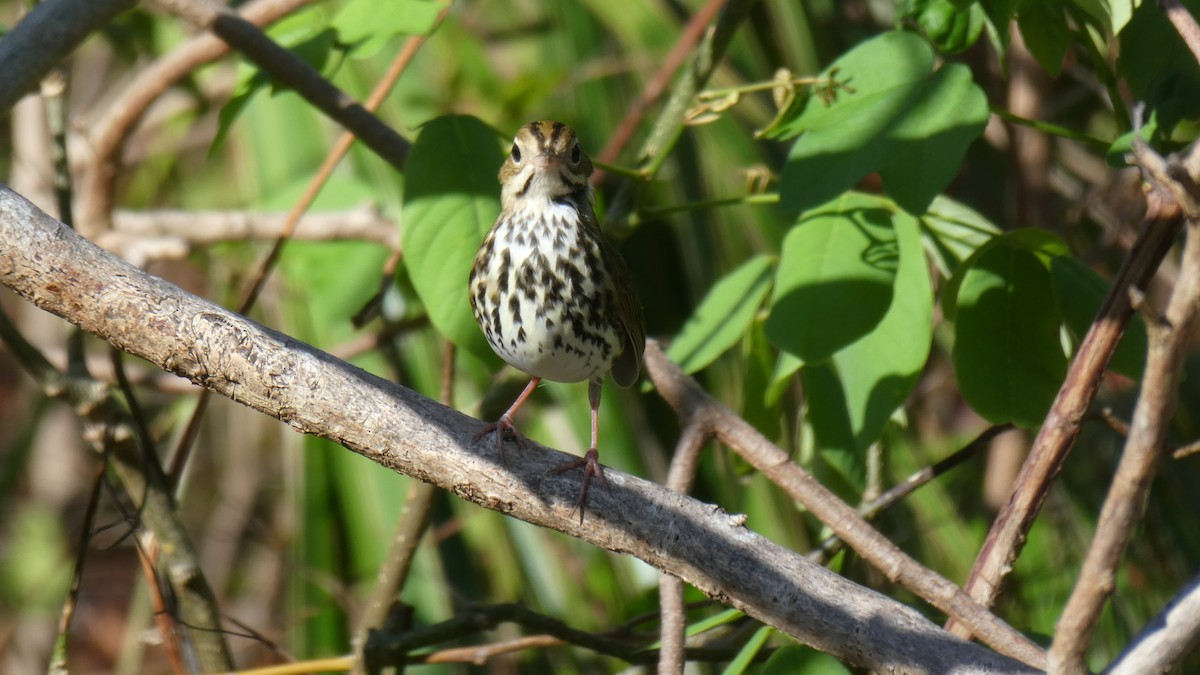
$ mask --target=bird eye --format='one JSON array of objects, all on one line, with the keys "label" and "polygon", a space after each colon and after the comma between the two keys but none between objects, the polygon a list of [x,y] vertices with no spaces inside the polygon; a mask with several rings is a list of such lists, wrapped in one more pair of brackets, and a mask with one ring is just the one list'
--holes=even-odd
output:
[{"label": "bird eye", "polygon": [[514,162],[518,164],[521,162],[521,153],[518,146],[514,141],[511,151],[511,156]]},{"label": "bird eye", "polygon": [[582,152],[579,144],[577,142],[573,147],[571,157],[571,161],[573,164],[581,162],[582,157]]}]

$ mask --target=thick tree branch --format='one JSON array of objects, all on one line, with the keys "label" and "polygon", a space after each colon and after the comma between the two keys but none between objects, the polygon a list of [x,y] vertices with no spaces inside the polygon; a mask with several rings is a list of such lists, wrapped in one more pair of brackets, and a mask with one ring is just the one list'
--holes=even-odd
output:
[{"label": "thick tree branch", "polygon": [[120,13],[134,6],[134,0],[47,0],[36,5],[0,42],[0,73],[5,74],[0,80],[0,115],[4,115],[21,97],[36,90],[43,76],[79,45],[89,34],[105,25]]},{"label": "thick tree branch", "polygon": [[1037,645],[973,601],[961,588],[914,560],[867,523],[854,508],[840,499],[791,459],[788,454],[768,440],[751,425],[707,394],[675,364],[668,360],[656,341],[648,341],[645,358],[646,370],[663,398],[686,420],[704,419],[720,440],[805,507],[875,568],[950,616],[971,626],[978,638],[999,651],[1038,667],[1044,667],[1045,654]]},{"label": "thick tree branch", "polygon": [[654,484],[609,469],[605,488],[591,491],[585,526],[573,516],[579,474],[556,474],[564,455],[530,442],[526,448],[509,447],[507,468],[486,446],[472,441],[484,424],[197,297],[125,263],[73,233],[4,186],[0,188],[0,281],[28,300],[127,351],[245,405],[283,420],[296,430],[330,439],[384,466],[447,489],[462,498],[522,520],[559,531],[612,551],[633,555],[692,584],[705,593],[822,650],[855,664],[885,672],[1030,672],[1027,666],[946,634],[914,610],[853,583],[744,528],[739,518]]}]

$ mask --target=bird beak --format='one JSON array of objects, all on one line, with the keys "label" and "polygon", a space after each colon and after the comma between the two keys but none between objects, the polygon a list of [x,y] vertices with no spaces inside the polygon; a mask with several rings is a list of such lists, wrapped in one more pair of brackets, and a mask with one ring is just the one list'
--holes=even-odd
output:
[{"label": "bird beak", "polygon": [[542,168],[550,168],[558,166],[560,163],[560,159],[557,154],[551,153],[539,153],[533,158],[532,162],[535,167]]}]

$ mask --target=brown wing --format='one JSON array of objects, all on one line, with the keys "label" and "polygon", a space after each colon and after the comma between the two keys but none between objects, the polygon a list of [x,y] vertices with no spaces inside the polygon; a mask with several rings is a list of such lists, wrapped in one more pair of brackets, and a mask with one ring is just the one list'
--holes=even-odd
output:
[{"label": "brown wing", "polygon": [[614,380],[619,386],[627,388],[634,384],[639,377],[645,344],[645,327],[643,311],[638,294],[627,266],[619,251],[605,238],[601,236],[601,253],[603,261],[609,272],[608,276],[613,285],[615,307],[621,329],[621,351],[613,365],[611,371]]}]

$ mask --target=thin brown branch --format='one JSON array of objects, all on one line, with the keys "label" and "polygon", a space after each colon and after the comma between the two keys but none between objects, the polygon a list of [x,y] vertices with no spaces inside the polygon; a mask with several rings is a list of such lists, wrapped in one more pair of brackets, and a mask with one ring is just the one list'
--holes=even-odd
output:
[{"label": "thin brown branch", "polygon": [[157,572],[158,547],[153,535],[147,534],[136,548],[141,568],[149,590],[149,594],[154,611],[153,615],[167,659],[172,671],[176,675],[183,675],[189,671],[184,664],[183,647],[172,608],[166,599],[171,594],[164,591]]},{"label": "thin brown branch", "polygon": [[[311,206],[354,141],[367,129],[347,124],[348,131],[340,137],[306,187],[304,192],[290,210],[270,252],[258,267],[254,278],[238,306],[238,313],[247,313],[254,305],[302,216]],[[224,39],[237,46],[253,45],[263,52],[262,58],[278,58],[283,63],[292,63],[288,71],[297,70],[293,75],[321,90],[325,87],[336,90],[328,82],[316,75],[317,81],[310,83],[311,69],[291,53],[283,50],[284,57],[275,53],[281,50],[256,28],[213,3],[200,3],[203,7],[180,7],[182,13],[195,21],[208,20],[208,11],[215,11],[217,16],[210,21],[236,27],[245,42],[232,41],[214,25],[213,30]],[[371,113],[379,107],[424,41],[424,37],[416,37],[409,40],[372,91],[364,108],[354,105],[374,124],[383,124]],[[207,407],[209,391],[203,391],[172,456],[169,475],[173,484],[177,484],[189,457]],[[390,158],[397,169],[402,169],[404,156],[407,152],[407,142],[404,141],[403,154]],[[259,61],[260,66],[278,76],[274,71]],[[448,10],[443,9],[438,18],[439,23]],[[180,4],[173,0],[167,4]],[[295,86],[295,82],[283,80]]]},{"label": "thin brown branch", "polygon": [[324,78],[298,56],[280,46],[264,34],[262,30],[214,0],[154,0],[154,4],[216,34],[270,75],[274,80],[291,88],[328,116],[342,125],[383,159],[399,170],[403,168],[410,144],[348,95]]},{"label": "thin brown branch", "polygon": [[[873,521],[883,512],[895,505],[919,488],[972,458],[988,447],[993,439],[1013,428],[1011,424],[992,425],[965,446],[939,461],[914,473],[901,482],[869,502],[859,507],[858,514],[868,521]],[[844,547],[844,542],[835,535],[827,538],[818,544],[809,554],[809,558],[819,563],[823,564]]]},{"label": "thin brown branch", "polygon": [[696,415],[707,419],[717,437],[830,528],[865,560],[893,581],[900,584],[954,619],[970,626],[979,639],[998,651],[1038,668],[1044,667],[1045,655],[1038,646],[971,599],[963,590],[907,555],[860,517],[854,508],[836,496],[754,428],[705,392],[663,353],[657,342],[648,341],[645,358],[647,372],[662,396],[684,420]]},{"label": "thin brown branch", "polygon": [[[1186,241],[1181,261],[1181,271],[1164,314],[1165,323],[1150,325],[1148,353],[1140,391],[1123,452],[1099,518],[1096,530],[1075,586],[1058,622],[1050,653],[1050,667],[1056,673],[1084,673],[1086,651],[1108,597],[1113,593],[1118,569],[1128,542],[1144,511],[1151,482],[1161,457],[1171,416],[1174,412],[1183,365],[1200,307],[1200,220],[1189,219]],[[1164,193],[1180,192],[1158,183]],[[1153,152],[1143,146],[1137,155]],[[1151,201],[1157,200],[1157,193],[1151,193]],[[1156,183],[1164,178],[1155,176]]]},{"label": "thin brown branch", "polygon": [[[201,665],[206,671],[231,669],[230,657],[221,632],[215,598],[199,567],[194,549],[177,515],[175,505],[156,457],[139,443],[140,437],[124,410],[113,400],[107,387],[91,378],[58,372],[19,332],[0,311],[0,336],[47,395],[69,402],[84,424],[84,439],[107,458],[132,503],[137,507],[141,522],[161,545],[158,555],[179,611],[177,625],[187,634]],[[32,268],[15,266],[13,274],[28,272]],[[7,269],[8,260],[0,260],[0,270]],[[79,236],[64,227],[62,231]]]},{"label": "thin brown branch", "polygon": [[102,459],[97,465],[96,472],[85,508],[78,540],[70,587],[60,615],[58,627],[58,636],[47,672],[52,674],[59,673],[69,673],[67,658],[68,652],[68,642],[70,627],[77,608],[80,585],[91,539],[93,524],[105,475],[106,461]]},{"label": "thin brown branch", "polygon": [[[152,259],[183,259],[197,247],[232,241],[276,239],[283,229],[286,216],[282,213],[256,213],[241,211],[190,211],[172,210],[132,211],[118,210],[112,213],[112,228],[93,238],[100,246],[117,254],[140,267]],[[305,214],[293,230],[292,238],[307,241],[329,241],[356,240],[377,243],[392,249],[399,248],[399,228],[397,223],[368,204],[348,210]]]},{"label": "thin brown branch", "polygon": [[[660,637],[661,645],[657,670],[660,675],[672,675],[683,671],[687,621],[683,582],[672,575],[664,574],[660,576],[659,594],[661,618]],[[693,482],[704,446],[713,433],[699,417],[693,417],[686,425],[676,446],[669,469],[666,487],[684,494],[688,493]]]},{"label": "thin brown branch", "polygon": [[[648,180],[655,176],[683,131],[688,109],[692,107],[696,95],[705,86],[720,62],[734,35],[759,0],[728,0],[716,21],[706,32],[672,88],[670,96],[639,149],[640,169]],[[618,240],[627,235],[633,224],[630,218],[645,186],[645,181],[626,181],[608,204],[604,226],[606,233]]]},{"label": "thin brown branch", "polygon": [[[613,164],[620,153],[629,142],[650,107],[660,99],[671,79],[702,36],[704,30],[714,19],[727,0],[708,0],[688,21],[676,42],[657,71],[630,106],[626,114],[597,157],[599,164]],[[602,167],[593,173],[593,182],[598,185],[602,184],[606,174]]]},{"label": "thin brown branch", "polygon": [[132,267],[69,230],[5,187],[0,186],[0,281],[22,297],[133,354],[236,401],[284,421],[296,431],[322,436],[389,468],[439,486],[464,499],[536,525],[560,531],[606,549],[631,555],[682,579],[703,592],[799,640],[849,662],[887,672],[1029,672],[1027,666],[946,634],[916,611],[855,584],[746,529],[740,519],[657,485],[608,468],[605,488],[591,491],[586,527],[573,514],[579,487],[577,477],[553,473],[569,456],[532,442],[508,449],[508,467],[489,449],[473,442],[484,424],[256,323]]},{"label": "thin brown branch", "polygon": [[1200,63],[1200,26],[1179,0],[1159,0],[1159,5],[1180,35],[1198,63]]},{"label": "thin brown branch", "polygon": [[[982,605],[989,606],[994,602],[1002,582],[1009,572],[1025,541],[1026,537],[1078,434],[1088,409],[1093,401],[1106,367],[1134,311],[1129,300],[1129,288],[1145,288],[1172,244],[1180,224],[1177,210],[1152,209],[1148,212],[1138,239],[1117,274],[1096,319],[1081,342],[1059,391],[1014,484],[1011,497],[994,521],[965,585],[965,590]],[[947,627],[953,633],[965,637],[971,631],[952,620]]]},{"label": "thin brown branch", "polygon": [[[153,102],[164,93],[199,67],[227,55],[231,51],[228,43],[206,32],[190,39],[140,72],[99,120],[92,124],[88,139],[93,155],[84,172],[80,187],[81,197],[80,213],[81,231],[91,236],[107,229],[115,198],[114,182],[120,167],[120,151]],[[316,0],[253,0],[240,8],[241,16],[253,25],[264,26]]]}]

